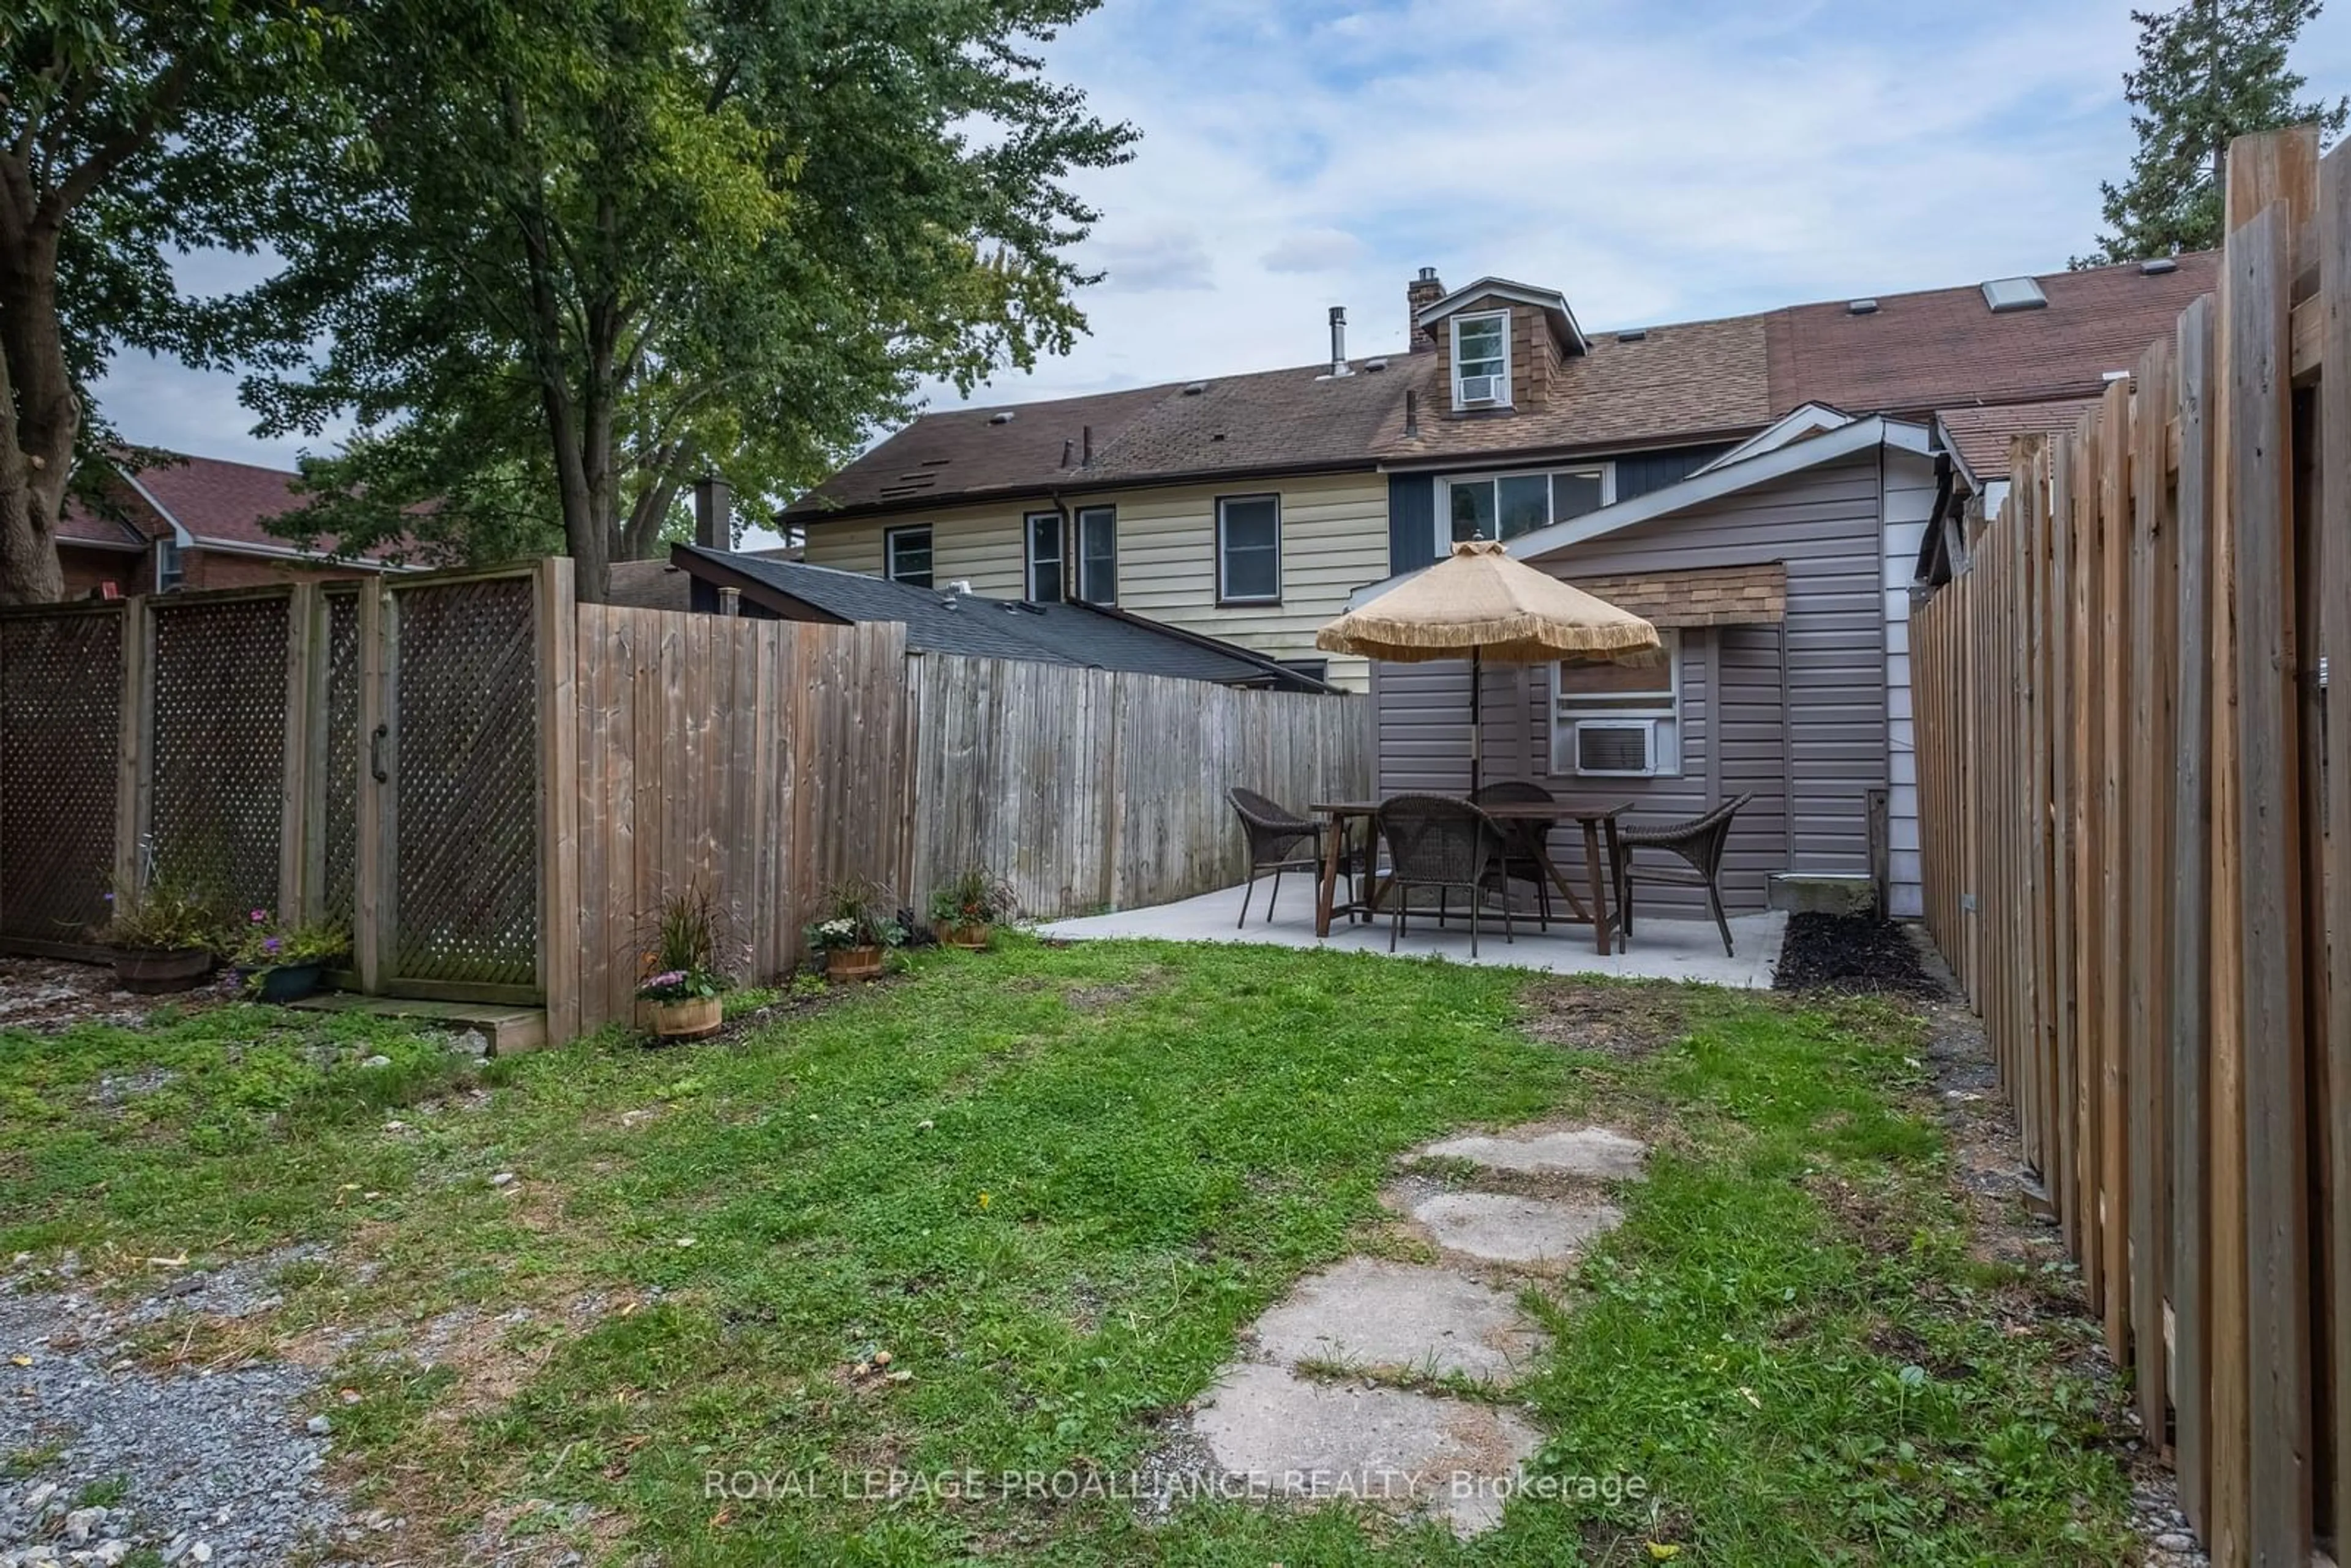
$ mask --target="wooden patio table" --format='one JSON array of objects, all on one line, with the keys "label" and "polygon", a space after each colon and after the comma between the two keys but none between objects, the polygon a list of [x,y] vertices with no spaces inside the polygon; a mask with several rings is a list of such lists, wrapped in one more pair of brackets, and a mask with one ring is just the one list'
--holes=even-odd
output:
[{"label": "wooden patio table", "polygon": [[[1529,844],[1552,884],[1565,897],[1577,920],[1594,925],[1596,951],[1606,956],[1619,944],[1619,911],[1623,906],[1622,854],[1617,819],[1630,809],[1630,801],[1603,807],[1555,800],[1480,803],[1479,809],[1496,822],[1576,822],[1583,839],[1586,886],[1580,894],[1552,858],[1547,839],[1530,838]],[[1324,835],[1323,863],[1317,891],[1316,934],[1327,938],[1335,910],[1338,867],[1351,822],[1374,822],[1381,804],[1364,801],[1313,802],[1309,810],[1331,822],[1331,831]],[[1384,886],[1374,877],[1367,912],[1377,913]]]}]

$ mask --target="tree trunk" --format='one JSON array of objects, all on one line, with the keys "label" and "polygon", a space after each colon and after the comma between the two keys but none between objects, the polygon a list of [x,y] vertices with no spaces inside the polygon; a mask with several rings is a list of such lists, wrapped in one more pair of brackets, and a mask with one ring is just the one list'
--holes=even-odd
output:
[{"label": "tree trunk", "polygon": [[37,218],[29,227],[0,222],[0,604],[51,603],[64,598],[64,581],[55,543],[79,427],[80,411],[66,361],[54,291],[57,234],[54,226]]}]

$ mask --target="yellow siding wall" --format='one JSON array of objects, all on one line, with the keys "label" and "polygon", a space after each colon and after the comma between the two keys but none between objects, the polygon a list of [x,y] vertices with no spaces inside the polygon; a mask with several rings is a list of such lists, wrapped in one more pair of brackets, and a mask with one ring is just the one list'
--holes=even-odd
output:
[{"label": "yellow siding wall", "polygon": [[[1272,482],[1161,487],[1068,497],[1068,507],[1115,505],[1118,515],[1120,608],[1179,627],[1227,640],[1271,657],[1324,658],[1312,645],[1316,628],[1342,612],[1353,590],[1387,576],[1386,476],[1370,473],[1309,476]],[[806,559],[812,564],[879,575],[884,528],[927,522],[933,528],[935,583],[967,578],[978,595],[1018,598],[1024,590],[1021,518],[1029,507],[1007,505],[945,509],[882,520],[818,523],[808,528]],[[1215,602],[1215,502],[1218,496],[1260,495],[1280,494],[1282,602],[1273,605],[1220,608]],[[1368,687],[1368,664],[1360,659],[1331,657],[1332,683],[1361,692]]]}]

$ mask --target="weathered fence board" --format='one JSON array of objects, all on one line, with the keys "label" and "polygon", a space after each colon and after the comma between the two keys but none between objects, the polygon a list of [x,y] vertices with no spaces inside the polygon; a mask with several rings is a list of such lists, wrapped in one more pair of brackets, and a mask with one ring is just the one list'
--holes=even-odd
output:
[{"label": "weathered fence board", "polygon": [[2241,141],[2230,154],[2230,236],[2217,299],[2197,300],[2073,431],[2015,444],[2005,505],[1970,540],[1963,572],[1913,613],[1928,924],[1984,1020],[2027,1157],[2041,1176],[2116,1362],[2131,1368],[2143,1428],[2174,1458],[2184,1508],[2220,1564],[2307,1563],[2318,1538],[2340,1538],[2351,1498],[2350,1155],[2343,1133],[2351,1070],[2351,835],[2325,830],[2351,820],[2351,724],[2325,722],[2321,655],[2345,668],[2351,605],[2351,397],[2327,394],[2351,374],[2351,152],[2317,162],[2308,130]]}]

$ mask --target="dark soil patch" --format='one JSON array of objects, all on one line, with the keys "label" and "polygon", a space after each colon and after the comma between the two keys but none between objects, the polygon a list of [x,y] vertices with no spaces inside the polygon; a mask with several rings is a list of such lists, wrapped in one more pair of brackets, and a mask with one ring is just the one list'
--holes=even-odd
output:
[{"label": "dark soil patch", "polygon": [[0,1026],[49,1034],[81,1023],[98,1022],[126,1028],[140,1028],[158,1007],[169,1006],[186,1013],[239,999],[234,975],[224,967],[199,988],[181,993],[139,995],[120,988],[110,966],[31,957],[0,957]]},{"label": "dark soil patch", "polygon": [[1547,1043],[1627,1059],[1639,1058],[1681,1039],[1687,1031],[1683,1000],[1672,987],[1597,983],[1588,980],[1562,979],[1532,982],[1522,993],[1520,1028],[1530,1037]]},{"label": "dark soil patch", "polygon": [[1925,970],[1917,946],[1904,927],[1873,915],[1844,915],[1801,913],[1790,916],[1775,980],[1776,988],[1793,991],[1818,990],[1900,995],[1933,998],[1945,995],[1943,985]]}]

